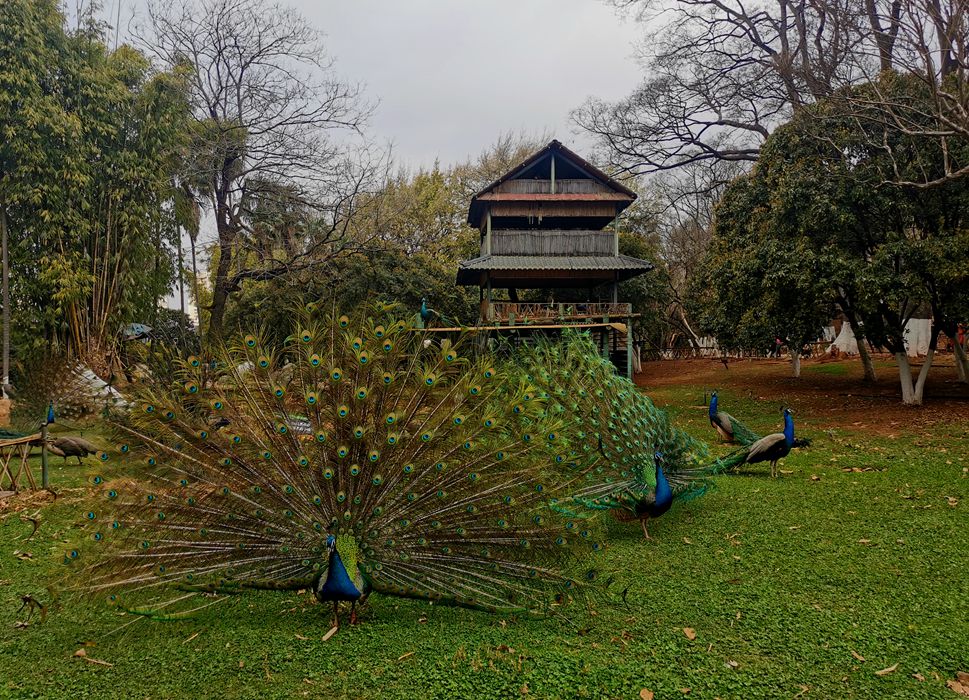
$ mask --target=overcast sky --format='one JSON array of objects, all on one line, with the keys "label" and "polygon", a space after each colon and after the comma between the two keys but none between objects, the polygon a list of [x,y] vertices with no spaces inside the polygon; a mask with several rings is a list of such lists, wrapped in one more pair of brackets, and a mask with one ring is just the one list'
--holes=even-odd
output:
[{"label": "overcast sky", "polygon": [[[365,83],[368,97],[379,102],[368,132],[379,143],[392,142],[398,160],[411,166],[430,165],[438,158],[444,165],[478,154],[503,132],[549,133],[582,152],[588,150],[589,140],[569,122],[569,112],[591,95],[613,100],[631,92],[641,75],[632,54],[639,29],[631,19],[625,20],[601,0],[280,0],[298,9],[312,24],[326,34],[326,44],[341,78]],[[120,1],[122,29],[133,12],[141,11],[144,0],[103,0],[105,13],[115,15]]]},{"label": "overcast sky", "polygon": [[412,164],[450,163],[481,151],[503,131],[548,132],[580,148],[589,142],[569,124],[568,113],[591,95],[613,99],[629,93],[636,84],[639,72],[632,53],[638,27],[630,20],[623,20],[601,0],[365,0],[341,1],[295,0],[292,4],[327,34],[327,42],[343,77],[364,81],[371,96],[381,100],[371,126],[375,137],[392,140],[399,158]]},{"label": "overcast sky", "polygon": [[[589,151],[590,140],[570,123],[569,113],[591,96],[614,100],[632,91],[641,75],[634,57],[634,45],[640,30],[632,20],[624,20],[601,0],[309,0],[280,0],[298,9],[312,24],[326,34],[326,45],[342,78],[363,83],[368,97],[378,102],[368,133],[379,144],[393,143],[396,162],[412,167],[431,166],[437,158],[444,166],[480,153],[504,132],[549,133],[581,153]],[[104,0],[104,11],[113,20],[120,8],[122,35],[132,13],[143,11],[143,0]],[[178,306],[174,296],[166,300],[170,306]]]}]

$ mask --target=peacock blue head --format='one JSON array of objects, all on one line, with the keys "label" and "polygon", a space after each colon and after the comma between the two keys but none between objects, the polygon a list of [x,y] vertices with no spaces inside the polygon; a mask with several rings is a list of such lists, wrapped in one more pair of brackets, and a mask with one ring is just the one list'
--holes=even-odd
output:
[{"label": "peacock blue head", "polygon": [[709,413],[711,417],[715,416],[718,410],[718,395],[716,391],[712,391],[709,407]]},{"label": "peacock blue head", "polygon": [[336,547],[336,539],[334,535],[330,534],[326,538],[326,544],[328,552],[333,552]]}]

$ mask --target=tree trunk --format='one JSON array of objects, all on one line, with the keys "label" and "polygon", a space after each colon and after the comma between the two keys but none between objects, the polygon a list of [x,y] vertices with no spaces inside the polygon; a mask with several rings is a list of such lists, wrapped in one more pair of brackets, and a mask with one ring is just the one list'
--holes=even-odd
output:
[{"label": "tree trunk", "polygon": [[181,228],[176,226],[176,231],[178,250],[178,280],[180,303],[180,309],[179,324],[182,348],[184,352],[187,346],[186,329],[185,296],[184,281],[184,266]]},{"label": "tree trunk", "polygon": [[791,358],[793,375],[794,378],[799,378],[801,373],[801,358],[800,353],[792,350],[790,354]]},{"label": "tree trunk", "polygon": [[896,352],[895,357],[898,365],[902,396],[902,400],[904,404],[915,404],[914,395],[914,389],[912,379],[911,367],[907,353],[903,350],[902,352]]},{"label": "tree trunk", "polygon": [[966,349],[960,344],[956,337],[954,344],[954,351],[958,380],[963,383],[969,383],[969,357],[967,357]]},{"label": "tree trunk", "polygon": [[190,235],[191,263],[192,263],[194,299],[196,314],[197,330],[199,338],[200,344],[202,343],[203,333],[201,319],[201,302],[199,288],[199,282],[196,258],[196,240],[194,235]]},{"label": "tree trunk", "polygon": [[863,366],[864,372],[863,383],[873,384],[877,382],[877,378],[871,356],[868,350],[867,343],[863,335],[861,338],[856,335],[856,340],[858,345],[859,355]]},{"label": "tree trunk", "polygon": [[232,261],[232,244],[236,233],[228,220],[227,205],[219,205],[217,216],[217,223],[219,239],[219,258],[213,288],[213,297],[210,312],[208,335],[211,340],[217,342],[222,341],[224,320],[229,293],[229,273]]},{"label": "tree trunk", "polygon": [[923,405],[924,388],[934,356],[934,347],[930,347],[917,378],[913,381],[911,367],[908,356],[905,351],[894,353],[898,364],[903,403],[909,405]]}]

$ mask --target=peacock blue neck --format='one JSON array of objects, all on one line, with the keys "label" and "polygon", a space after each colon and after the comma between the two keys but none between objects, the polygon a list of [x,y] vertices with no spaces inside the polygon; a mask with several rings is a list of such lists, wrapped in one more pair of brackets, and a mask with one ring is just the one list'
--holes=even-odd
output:
[{"label": "peacock blue neck", "polygon": [[357,600],[361,597],[362,593],[354,583],[349,574],[338,551],[334,547],[330,552],[325,580],[318,593],[319,599],[325,601],[347,600],[352,601]]},{"label": "peacock blue neck", "polygon": [[709,405],[709,415],[711,419],[715,417],[718,411],[718,399],[717,394],[718,393],[714,392],[711,397]]},{"label": "peacock blue neck", "polygon": [[785,439],[785,441],[789,447],[793,446],[794,440],[794,423],[791,413],[785,410],[784,417],[784,428],[783,432]]},{"label": "peacock blue neck", "polygon": [[673,490],[670,486],[670,483],[663,472],[663,468],[657,465],[656,470],[656,506],[664,508],[673,502]]}]

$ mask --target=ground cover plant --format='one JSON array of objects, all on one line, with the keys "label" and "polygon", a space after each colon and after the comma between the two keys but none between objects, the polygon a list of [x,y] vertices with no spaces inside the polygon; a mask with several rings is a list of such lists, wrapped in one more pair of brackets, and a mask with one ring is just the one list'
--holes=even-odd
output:
[{"label": "ground cover plant", "polygon": [[[330,613],[307,593],[255,593],[230,597],[187,620],[126,625],[133,618],[81,603],[52,601],[45,585],[60,574],[64,537],[75,520],[89,470],[52,461],[52,481],[59,495],[31,494],[0,500],[0,697],[426,697],[650,697],[745,698],[955,698],[945,683],[969,668],[969,554],[965,546],[969,489],[969,433],[963,393],[943,368],[928,394],[946,397],[918,410],[897,406],[887,379],[873,389],[862,385],[856,364],[807,365],[801,381],[788,380],[785,363],[650,363],[640,381],[653,400],[672,413],[678,425],[711,443],[716,440],[706,418],[705,393],[718,387],[722,405],[762,434],[780,428],[779,406],[793,406],[799,434],[813,438],[811,449],[794,451],[782,464],[782,477],[774,482],[763,465],[716,479],[716,488],[702,498],[680,504],[650,528],[655,542],[645,542],[637,525],[612,523],[605,563],[617,572],[608,593],[591,611],[561,619],[523,619],[379,597],[371,599],[357,627],[346,627],[325,642]],[[49,605],[45,621],[36,612],[26,627],[16,626],[28,613],[18,609],[25,593]],[[41,519],[34,537],[29,517]]]}]

